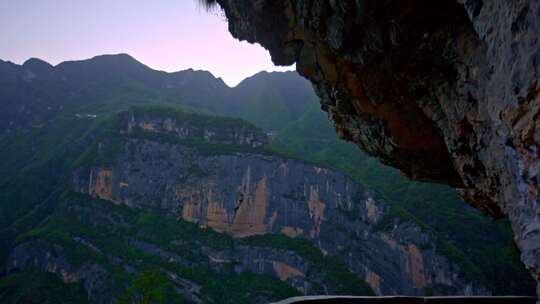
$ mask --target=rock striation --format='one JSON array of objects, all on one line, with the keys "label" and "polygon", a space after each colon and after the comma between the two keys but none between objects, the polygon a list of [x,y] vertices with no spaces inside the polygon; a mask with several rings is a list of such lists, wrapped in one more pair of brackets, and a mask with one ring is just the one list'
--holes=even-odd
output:
[{"label": "rock striation", "polygon": [[[413,222],[401,220],[389,212],[389,205],[344,175],[333,170],[262,152],[229,151],[222,148],[213,151],[181,141],[173,141],[170,137],[184,140],[184,132],[180,132],[181,121],[172,124],[169,116],[123,115],[121,130],[128,136],[116,157],[106,165],[83,165],[74,173],[73,184],[76,191],[117,204],[141,210],[153,210],[231,235],[237,240],[256,236],[282,234],[292,238],[308,239],[326,255],[336,256],[345,262],[347,268],[366,282],[376,294],[399,294],[422,295],[434,290],[442,294],[490,294],[481,282],[468,280],[463,268],[440,253],[436,238]],[[239,261],[242,269],[271,274],[308,294],[316,291],[308,283],[309,264],[294,254],[280,251],[256,250],[246,247],[238,247],[236,252],[210,253],[213,264],[224,264],[230,261]],[[232,127],[229,135],[222,138],[239,138]],[[253,142],[242,140],[243,146],[252,148]],[[259,138],[258,142],[266,142],[260,135],[249,136]]]},{"label": "rock striation", "polygon": [[227,17],[231,34],[238,39],[260,44],[269,51],[275,64],[283,65],[296,64],[298,72],[312,82],[321,100],[322,109],[330,114],[341,137],[353,141],[386,164],[398,168],[413,179],[450,184],[457,188],[466,201],[496,218],[506,217],[510,219],[523,262],[535,279],[540,281],[540,224],[538,196],[540,177],[538,117],[540,112],[539,62],[540,58],[540,2],[531,0],[508,1],[504,0],[379,1],[287,0],[216,0],[204,2],[219,4]]}]

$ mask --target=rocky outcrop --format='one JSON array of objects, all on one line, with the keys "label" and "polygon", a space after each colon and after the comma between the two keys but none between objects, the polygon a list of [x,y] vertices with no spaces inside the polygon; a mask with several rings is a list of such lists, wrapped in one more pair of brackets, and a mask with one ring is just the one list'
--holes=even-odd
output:
[{"label": "rocky outcrop", "polygon": [[[326,254],[340,257],[349,269],[367,282],[376,293],[421,295],[433,289],[445,294],[489,294],[480,282],[466,279],[463,268],[439,253],[435,237],[411,221],[404,221],[390,215],[386,203],[342,174],[332,170],[277,156],[239,152],[224,154],[218,150],[213,153],[201,153],[196,147],[161,140],[155,133],[156,128],[152,128],[145,133],[157,137],[129,138],[112,165],[103,166],[97,165],[83,166],[74,173],[73,183],[76,190],[114,203],[138,209],[156,210],[238,238],[270,234],[280,234],[308,239]],[[283,260],[289,255],[282,253],[271,255],[253,252],[237,259],[249,270],[256,269],[273,274],[309,294],[310,290],[303,279],[308,269],[301,260],[293,257]],[[232,259],[213,254],[216,261]],[[104,176],[98,187],[95,176]],[[383,222],[387,222],[390,229],[382,229]]]},{"label": "rocky outcrop", "polygon": [[461,0],[365,1],[264,0],[256,1],[232,0],[204,1],[219,4],[227,17],[231,34],[238,39],[259,43],[269,51],[275,64],[288,65],[296,62],[297,70],[311,81],[321,99],[322,109],[329,112],[339,134],[344,138],[352,141],[385,163],[398,168],[413,179],[446,183],[456,187],[467,201],[497,218],[509,217],[515,234],[515,241],[522,253],[522,261],[536,279],[540,280],[540,228],[538,195],[540,176],[538,121],[540,107],[539,86],[540,34],[540,2],[528,0],[506,1]]},{"label": "rocky outcrop", "polygon": [[48,246],[44,243],[39,241],[30,241],[21,244],[13,249],[8,259],[5,269],[8,273],[21,269],[30,268],[37,271],[53,273],[60,277],[65,284],[76,283],[82,283],[90,301],[94,303],[108,303],[108,300],[113,292],[110,285],[110,274],[100,265],[92,261],[87,261],[80,265],[73,265],[66,257],[64,253],[64,249],[61,245]]},{"label": "rocky outcrop", "polygon": [[[109,265],[113,265],[129,273],[135,273],[138,266],[109,253],[102,255],[104,252],[87,241],[77,237],[75,241],[98,253],[101,260],[93,259],[87,256],[79,256],[75,255],[67,249],[51,240],[36,239],[24,242],[12,249],[5,266],[6,273],[29,270],[55,274],[66,284],[80,283],[86,292],[90,303],[116,303],[119,295],[123,291],[114,280],[115,272]],[[181,295],[191,303],[203,303],[200,298],[200,286],[188,280],[179,277],[173,273],[163,270],[176,287],[176,292]],[[132,240],[128,238],[124,242],[132,248],[140,250],[145,253],[157,256],[166,261],[182,264],[186,264],[183,259],[152,244]],[[123,280],[122,285],[130,283]],[[193,263],[187,266],[194,267]],[[107,264],[102,261],[107,260]]]},{"label": "rocky outcrop", "polygon": [[[141,110],[136,108],[131,111],[122,113],[120,119],[124,128],[121,132],[129,134],[142,131],[147,134],[166,135],[169,140],[184,141],[188,140],[195,141],[201,141],[213,144],[223,144],[245,146],[253,148],[260,148],[267,145],[268,139],[263,132],[251,124],[239,119],[234,120],[186,113],[179,111],[170,110],[164,118],[162,109],[147,109]],[[221,122],[212,126],[213,121]]]}]

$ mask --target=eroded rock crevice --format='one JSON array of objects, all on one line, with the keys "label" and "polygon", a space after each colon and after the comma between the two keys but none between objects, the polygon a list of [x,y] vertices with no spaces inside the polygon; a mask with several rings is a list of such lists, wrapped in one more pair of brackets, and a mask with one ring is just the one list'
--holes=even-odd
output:
[{"label": "eroded rock crevice", "polygon": [[269,51],[275,64],[286,65],[296,63],[298,71],[312,82],[321,100],[321,108],[328,112],[340,136],[358,144],[361,148],[414,179],[444,183],[454,186],[470,204],[497,218],[506,217],[510,219],[525,267],[539,280],[540,262],[540,207],[538,193],[540,162],[538,122],[540,114],[539,82],[540,46],[540,2],[532,0],[505,1],[457,0],[432,1],[426,0],[399,1],[395,0],[334,1],[328,0],[217,0],[228,20],[231,34],[238,39],[260,44]]}]

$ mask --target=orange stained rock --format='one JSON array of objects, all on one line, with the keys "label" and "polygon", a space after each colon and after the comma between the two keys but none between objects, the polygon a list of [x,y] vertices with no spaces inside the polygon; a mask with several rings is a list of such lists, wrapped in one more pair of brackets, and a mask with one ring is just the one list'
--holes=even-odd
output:
[{"label": "orange stained rock", "polygon": [[319,198],[319,192],[318,187],[310,186],[310,193],[308,203],[309,210],[311,219],[313,220],[314,224],[313,228],[310,233],[310,237],[314,238],[318,237],[320,233],[320,227],[324,219],[325,205]]},{"label": "orange stained rock", "polygon": [[368,270],[366,274],[366,281],[370,286],[372,288],[376,295],[381,295],[380,285],[381,281],[381,279],[379,275],[369,270]]},{"label": "orange stained rock", "polygon": [[182,212],[182,218],[187,221],[190,222],[194,222],[199,223],[203,219],[202,212],[202,204],[193,202],[194,201],[187,201],[183,203]]},{"label": "orange stained rock", "polygon": [[285,263],[273,261],[273,268],[276,274],[280,280],[285,281],[293,277],[304,277],[305,275],[303,272],[298,269],[291,266]]},{"label": "orange stained rock", "polygon": [[[438,150],[445,148],[444,143],[434,127],[427,117],[418,107],[415,102],[409,103],[402,102],[400,103],[383,102],[375,103],[366,96],[365,92],[364,83],[369,83],[374,80],[369,81],[361,78],[369,78],[381,81],[387,80],[384,71],[377,67],[370,67],[371,72],[367,75],[354,70],[350,62],[336,58],[334,64],[340,71],[344,87],[356,97],[356,101],[353,105],[358,113],[370,114],[386,122],[388,128],[391,136],[396,145],[404,149],[413,149],[434,147]],[[401,80],[396,83],[396,87],[403,87],[409,84],[405,80]],[[402,118],[405,117],[414,117],[414,119],[408,120]],[[406,90],[400,90],[401,93]]]},{"label": "orange stained rock", "polygon": [[224,207],[222,202],[220,202],[219,198],[215,197],[212,187],[209,187],[207,194],[208,205],[207,208],[206,220],[208,227],[209,227],[219,232],[224,232],[229,230],[229,217],[227,211]]},{"label": "orange stained rock", "polygon": [[178,188],[176,191],[176,196],[182,206],[182,218],[187,221],[200,223],[205,227],[209,227],[219,232],[229,232],[230,228],[230,217],[227,211],[219,197],[213,190],[213,185],[210,183],[204,186],[208,190],[190,188],[184,189]]},{"label": "orange stained rock", "polygon": [[95,182],[93,189],[89,189],[90,194],[95,197],[114,202],[113,195],[112,183],[113,169],[98,168],[96,173],[94,174],[94,170],[92,170],[90,180],[91,184],[93,179],[95,174]]},{"label": "orange stained rock", "polygon": [[[243,237],[260,234],[265,234],[268,230],[268,226],[264,223],[266,215],[266,211],[268,203],[267,183],[267,178],[263,177],[257,184],[253,194],[248,193],[244,193],[244,199],[239,205],[235,214],[231,228],[232,237]],[[241,188],[249,189],[249,186]]]},{"label": "orange stained rock", "polygon": [[183,189],[179,186],[176,191],[176,197],[182,206],[182,218],[187,221],[192,222],[199,222],[201,219],[201,207],[202,205],[200,201],[200,196],[197,190],[191,189]]},{"label": "orange stained rock", "polygon": [[407,268],[411,276],[412,281],[415,288],[420,289],[424,288],[426,285],[426,280],[424,270],[424,265],[423,258],[422,254],[416,245],[409,244],[406,251],[407,255]]},{"label": "orange stained rock", "polygon": [[144,122],[140,124],[141,128],[148,131],[155,131],[156,129],[155,125],[152,123],[150,123]]},{"label": "orange stained rock", "polygon": [[228,213],[221,203],[217,202],[209,202],[207,209],[207,214],[206,218],[207,226],[219,232],[227,232],[229,229]]},{"label": "orange stained rock", "polygon": [[397,247],[397,241],[387,234],[382,234],[382,239],[388,244],[391,249],[395,250]]}]

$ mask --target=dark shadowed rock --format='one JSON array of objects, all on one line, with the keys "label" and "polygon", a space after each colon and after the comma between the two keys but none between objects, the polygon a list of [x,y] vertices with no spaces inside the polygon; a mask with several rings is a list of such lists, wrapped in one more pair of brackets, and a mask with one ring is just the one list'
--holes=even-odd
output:
[{"label": "dark shadowed rock", "polygon": [[352,141],[385,163],[398,168],[413,179],[446,183],[456,187],[468,202],[497,218],[507,216],[512,223],[516,242],[522,253],[522,260],[535,279],[539,280],[540,258],[539,184],[540,180],[538,120],[540,108],[539,86],[540,32],[540,2],[528,0],[511,1],[501,0],[488,1],[474,0],[352,1],[218,0],[228,19],[230,32],[238,39],[259,43],[269,50],[275,63],[285,65],[296,62],[298,71],[313,83],[320,97],[323,110],[328,111],[333,119],[338,133],[344,138]]}]

